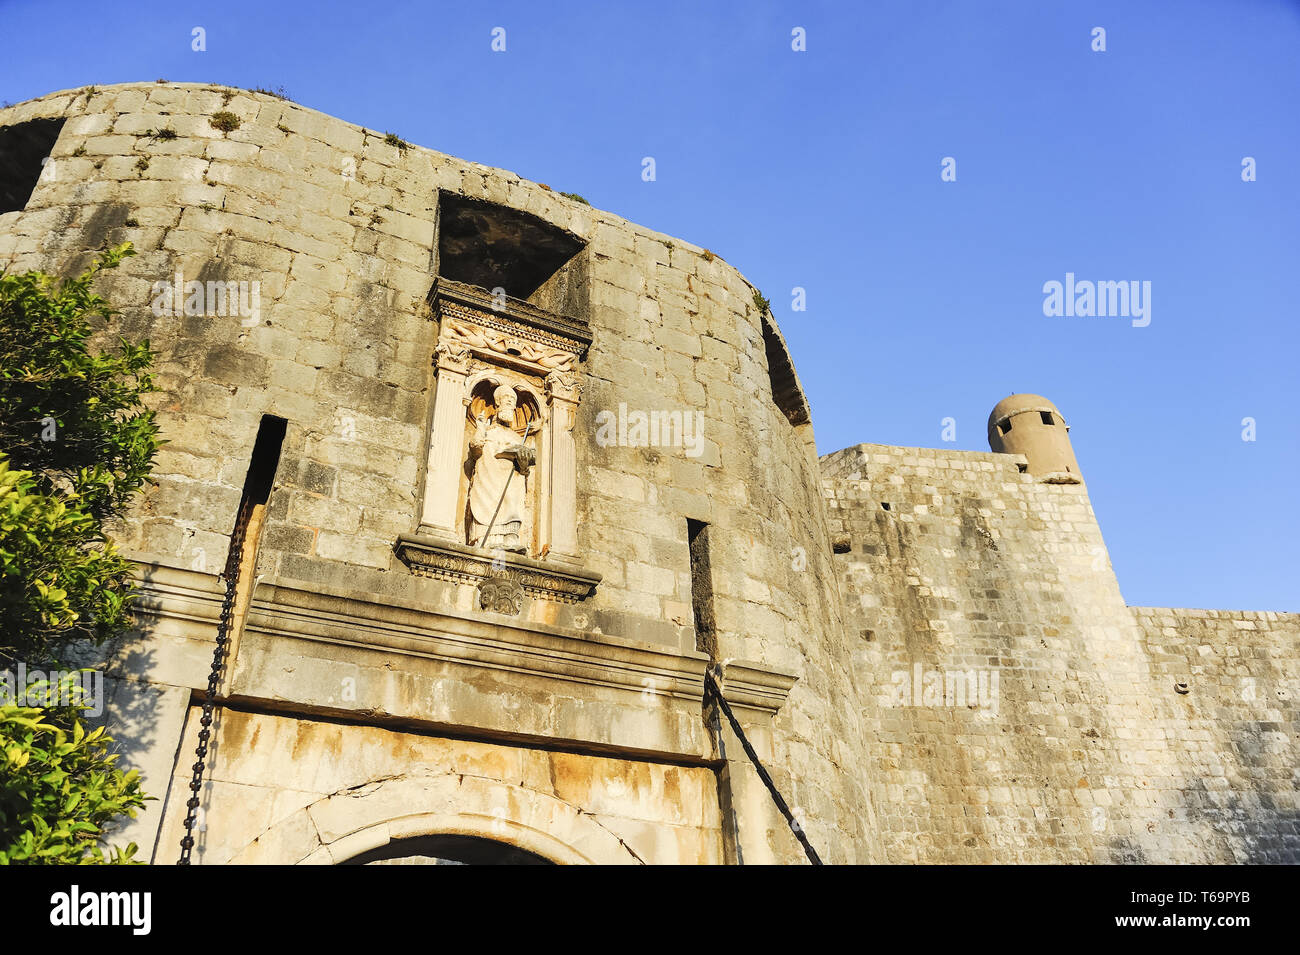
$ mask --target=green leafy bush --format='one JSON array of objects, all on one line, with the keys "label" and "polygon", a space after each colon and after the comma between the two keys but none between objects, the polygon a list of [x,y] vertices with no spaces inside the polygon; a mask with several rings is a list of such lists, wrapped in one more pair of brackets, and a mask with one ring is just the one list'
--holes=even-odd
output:
[{"label": "green leafy bush", "polygon": [[88,729],[79,717],[79,711],[86,708],[80,697],[80,686],[74,676],[61,681],[59,691],[72,704],[59,707],[39,708],[7,703],[0,706],[0,864],[43,864],[132,863],[138,846],[134,843],[105,852],[100,843],[105,825],[122,816],[133,817],[144,802],[135,770],[124,773],[114,765],[118,757],[109,751],[111,741],[102,728]]},{"label": "green leafy bush", "polygon": [[95,353],[88,344],[98,324],[115,314],[107,301],[92,291],[93,276],[134,253],[128,244],[106,252],[83,275],[63,281],[38,271],[0,276],[0,618],[0,668],[21,657],[57,663],[63,647],[78,639],[100,643],[127,627],[128,565],[106,537],[103,523],[124,513],[128,500],[145,484],[160,442],[153,412],[143,406],[143,395],[156,389],[150,369],[154,356],[147,341],[135,344],[119,337],[115,352]]},{"label": "green leafy bush", "polygon": [[[116,313],[91,287],[98,271],[114,268],[133,251],[129,243],[107,251],[82,275],[62,281],[41,271],[0,275],[0,671],[23,659],[56,665],[74,641],[103,642],[129,626],[130,566],[107,537],[104,522],[123,516],[129,501],[147,479],[160,443],[153,412],[144,407],[143,396],[155,388],[150,369],[154,357],[148,342],[132,343],[119,336],[114,350],[91,350],[90,341]],[[136,773],[118,770],[103,729],[88,729],[80,714],[88,707],[73,675],[62,680],[49,706],[31,706],[30,686],[16,687],[26,698],[0,700],[0,862],[67,863],[132,861],[135,844],[105,854],[100,844],[105,824],[123,815],[130,816],[144,803]]]}]

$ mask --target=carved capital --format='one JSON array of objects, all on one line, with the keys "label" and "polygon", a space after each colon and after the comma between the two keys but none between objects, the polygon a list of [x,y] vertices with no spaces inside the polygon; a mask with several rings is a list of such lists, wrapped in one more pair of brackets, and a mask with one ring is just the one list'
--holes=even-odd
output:
[{"label": "carved capital", "polygon": [[463,375],[467,373],[472,354],[469,348],[462,343],[445,339],[440,340],[435,349],[435,365],[439,372],[446,370],[452,371]]},{"label": "carved capital", "polygon": [[545,383],[548,397],[555,398],[576,403],[580,401],[581,393],[581,382],[575,373],[564,371],[552,371],[546,376]]}]

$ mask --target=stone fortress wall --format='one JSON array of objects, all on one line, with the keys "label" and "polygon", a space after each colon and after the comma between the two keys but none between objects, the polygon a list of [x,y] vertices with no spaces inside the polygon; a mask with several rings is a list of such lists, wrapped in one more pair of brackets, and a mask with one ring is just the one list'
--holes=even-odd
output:
[{"label": "stone fortress wall", "polygon": [[[799,862],[804,856],[733,737],[723,759],[701,716],[704,667],[723,665],[726,694],[812,843],[827,862],[1295,859],[1296,615],[1137,610],[1124,606],[1082,483],[1040,483],[1023,456],[861,446],[816,460],[808,408],[780,333],[741,274],[705,249],[647,230],[511,174],[410,145],[268,95],[195,84],[129,84],[53,94],[0,111],[11,152],[50,158],[29,199],[0,215],[0,259],[9,268],[74,273],[103,245],[131,241],[139,253],[101,280],[126,336],[149,337],[159,354],[157,409],[165,438],[152,488],[114,535],[140,566],[142,631],[110,649],[110,722],[157,801],[127,831],[159,862],[174,861],[233,528],[265,445],[277,444],[240,573],[239,625],[201,805],[195,861],[342,861],[437,834],[476,835],[563,862]],[[472,467],[458,471],[476,382],[489,373],[534,397],[536,467],[529,485],[528,550],[485,560],[446,531],[463,504]],[[883,694],[895,669],[996,669],[999,709],[894,706]],[[206,302],[198,314],[157,314],[158,285],[178,281],[258,283],[256,315]],[[697,441],[637,441],[626,414],[701,414]]]},{"label": "stone fortress wall", "polygon": [[857,637],[855,688],[871,737],[871,763],[866,767],[887,861],[959,863],[1058,862],[1300,862],[1296,689],[1300,684],[1300,614],[1132,608],[1124,604],[1084,485],[1043,482],[1024,456],[860,444],[822,458],[848,631]]},{"label": "stone fortress wall", "polygon": [[[402,143],[269,95],[195,85],[128,84],[54,94],[0,111],[0,127],[61,119],[47,170],[24,207],[0,217],[0,255],[10,268],[75,272],[105,243],[133,242],[139,253],[103,279],[102,290],[122,307],[121,333],[150,339],[159,353],[158,419],[166,439],[151,489],[116,536],[141,566],[148,623],[140,639],[118,650],[114,673],[127,683],[117,709],[132,712],[136,729],[121,731],[157,795],[176,766],[172,796],[132,830],[146,844],[160,812],[174,825],[191,747],[175,760],[177,732],[195,733],[191,692],[205,685],[226,553],[263,415],[286,421],[275,482],[264,511],[247,617],[225,688],[236,705],[291,726],[262,733],[256,760],[272,765],[265,812],[245,813],[224,785],[253,793],[265,784],[238,776],[230,742],[220,733],[204,804],[210,859],[230,857],[317,787],[423,772],[397,759],[312,782],[290,744],[293,726],[325,718],[340,741],[351,724],[563,749],[633,761],[644,770],[675,764],[694,781],[662,798],[634,797],[664,815],[628,844],[654,862],[680,858],[661,844],[678,820],[699,826],[698,794],[714,785],[716,755],[700,715],[704,668],[711,657],[728,663],[728,692],[814,840],[833,861],[866,860],[873,839],[862,781],[837,769],[863,760],[866,739],[853,709],[835,705],[850,694],[850,660],[842,636],[810,425],[783,343],[740,273],[704,249],[647,230],[510,174]],[[399,538],[420,530],[437,393],[439,320],[452,306],[430,295],[435,280],[476,257],[499,257],[511,316],[562,315],[590,331],[574,419],[577,561],[541,569],[600,581],[583,600],[529,598],[518,616],[481,610],[464,558],[437,551],[436,575],[414,574],[396,553]],[[745,861],[798,860],[803,855],[736,745],[729,783]],[[699,451],[595,441],[599,414],[628,410],[703,413]],[[155,315],[155,282],[186,280],[260,283],[260,315]],[[707,527],[709,647],[696,632],[688,520]],[[516,773],[500,764],[497,795],[473,810],[488,819],[506,812]],[[609,794],[576,801],[545,784],[546,797],[588,814]],[[465,220],[482,212],[483,249],[463,246]],[[531,230],[536,249],[504,248],[510,234]],[[222,111],[239,118],[226,132],[212,124]],[[768,354],[785,373],[776,394]],[[716,847],[683,853],[712,860]]]}]

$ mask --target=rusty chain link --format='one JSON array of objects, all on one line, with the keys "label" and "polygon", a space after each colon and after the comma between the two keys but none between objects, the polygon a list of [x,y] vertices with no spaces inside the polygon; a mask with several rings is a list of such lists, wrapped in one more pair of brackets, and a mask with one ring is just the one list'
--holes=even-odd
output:
[{"label": "rusty chain link", "polygon": [[208,750],[214,711],[218,704],[218,691],[225,665],[233,621],[239,578],[248,526],[254,507],[252,498],[246,495],[242,501],[233,532],[224,573],[225,595],[221,609],[206,695],[202,709],[201,726],[190,788],[191,795],[186,804],[187,812],[184,823],[185,834],[181,841],[181,854],[177,865],[189,865],[194,842],[193,831],[200,803],[200,794]]}]

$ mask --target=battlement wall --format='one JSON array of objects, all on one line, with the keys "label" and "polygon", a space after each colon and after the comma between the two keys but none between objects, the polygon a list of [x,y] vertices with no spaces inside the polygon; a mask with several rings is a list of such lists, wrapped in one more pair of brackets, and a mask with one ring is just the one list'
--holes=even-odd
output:
[{"label": "battlement wall", "polygon": [[[1133,609],[1125,607],[1084,485],[1045,484],[1018,469],[1016,456],[863,445],[830,455],[825,491],[832,533],[848,551],[835,555],[848,633],[857,636],[854,679],[871,753],[867,778],[890,862],[1206,862],[1294,860],[1295,706],[1264,697],[1295,684],[1295,615]],[[1190,694],[1180,694],[1174,675],[1194,671]],[[1255,686],[1256,701],[1241,701],[1239,684]]]}]

